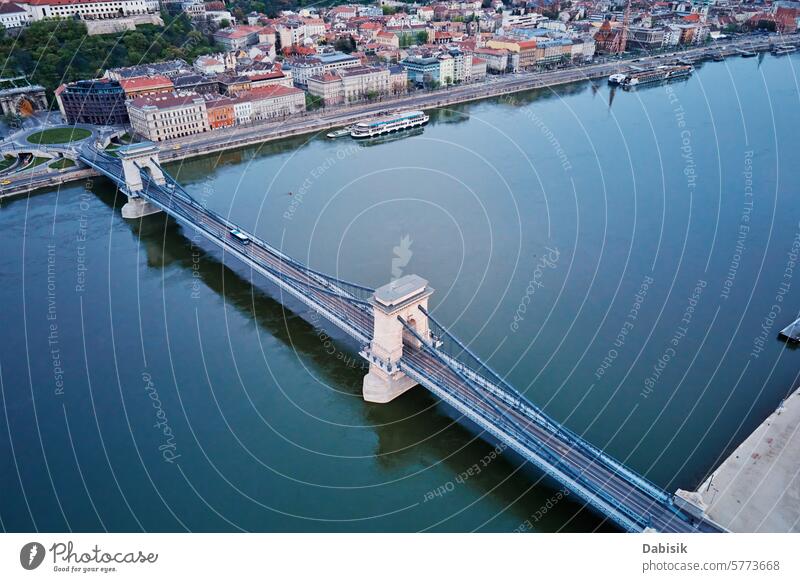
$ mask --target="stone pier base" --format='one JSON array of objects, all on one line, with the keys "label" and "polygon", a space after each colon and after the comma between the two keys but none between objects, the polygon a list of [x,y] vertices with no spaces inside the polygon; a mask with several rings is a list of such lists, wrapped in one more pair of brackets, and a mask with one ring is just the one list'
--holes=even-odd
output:
[{"label": "stone pier base", "polygon": [[401,372],[388,373],[378,366],[371,364],[369,373],[364,377],[363,384],[363,396],[365,401],[376,403],[385,403],[389,402],[405,392],[417,384],[416,382]]},{"label": "stone pier base", "polygon": [[162,211],[156,206],[147,202],[142,198],[138,197],[128,198],[128,202],[121,208],[122,217],[126,219],[137,219],[149,215],[157,213]]}]

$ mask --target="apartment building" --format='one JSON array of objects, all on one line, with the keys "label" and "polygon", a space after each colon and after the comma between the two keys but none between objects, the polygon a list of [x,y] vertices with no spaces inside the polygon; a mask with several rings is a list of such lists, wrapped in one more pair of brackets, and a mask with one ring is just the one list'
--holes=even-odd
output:
[{"label": "apartment building", "polygon": [[127,102],[127,110],[131,125],[135,133],[151,141],[158,142],[170,139],[184,137],[208,131],[209,127],[206,104],[204,97],[195,93],[168,94],[135,98]]}]

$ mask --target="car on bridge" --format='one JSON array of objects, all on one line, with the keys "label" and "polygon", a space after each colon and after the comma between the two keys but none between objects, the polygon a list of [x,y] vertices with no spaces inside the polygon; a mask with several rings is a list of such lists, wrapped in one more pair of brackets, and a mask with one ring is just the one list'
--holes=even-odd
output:
[{"label": "car on bridge", "polygon": [[244,233],[238,229],[231,229],[230,234],[239,242],[245,245],[250,243],[250,238]]}]

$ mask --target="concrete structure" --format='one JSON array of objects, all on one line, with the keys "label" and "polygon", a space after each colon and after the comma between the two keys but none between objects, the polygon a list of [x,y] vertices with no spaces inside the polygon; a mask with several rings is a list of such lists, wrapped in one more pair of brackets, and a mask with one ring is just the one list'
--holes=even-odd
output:
[{"label": "concrete structure", "polygon": [[145,14],[138,14],[116,18],[100,19],[93,19],[85,20],[88,36],[118,33],[135,30],[138,25],[147,25],[164,26],[164,23],[159,13],[147,13]]},{"label": "concrete structure", "polygon": [[396,367],[403,355],[403,342],[418,346],[418,340],[406,333],[398,317],[402,317],[423,337],[429,337],[428,318],[419,310],[420,306],[427,310],[428,300],[433,291],[426,280],[416,275],[407,275],[375,290],[372,301],[373,307],[374,327],[373,338],[368,349],[361,354],[370,361],[370,369],[363,381],[363,397],[367,402],[384,403],[392,400],[418,383],[407,376]]},{"label": "concrete structure", "polygon": [[29,115],[36,111],[49,109],[45,95],[45,88],[40,85],[31,85],[24,76],[19,76],[0,79],[0,112],[4,115],[8,114],[25,115]]},{"label": "concrete structure", "polygon": [[780,406],[749,436],[733,452],[696,491],[690,494],[698,507],[719,524],[734,532],[800,532],[800,388],[782,402]]},{"label": "concrete structure", "polygon": [[142,178],[142,171],[147,171],[155,183],[162,186],[166,183],[164,175],[159,167],[158,150],[156,144],[145,142],[121,147],[116,152],[118,157],[121,161],[123,174],[125,179],[124,193],[128,196],[128,202],[123,206],[121,211],[123,218],[134,219],[160,212],[158,208],[148,202],[139,195],[145,187]]}]

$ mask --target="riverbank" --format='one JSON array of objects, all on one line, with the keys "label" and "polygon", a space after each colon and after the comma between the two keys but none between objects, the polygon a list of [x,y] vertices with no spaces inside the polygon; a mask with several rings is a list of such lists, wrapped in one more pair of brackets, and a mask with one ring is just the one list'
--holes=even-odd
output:
[{"label": "riverbank", "polygon": [[733,532],[800,532],[800,388],[798,388],[740,445],[700,487],[697,492],[706,507],[706,515]]},{"label": "riverbank", "polygon": [[[733,40],[724,46],[706,46],[681,51],[671,56],[659,55],[598,63],[579,67],[542,72],[521,73],[488,78],[486,82],[460,86],[438,91],[407,95],[389,100],[315,114],[308,114],[295,119],[216,130],[212,132],[163,142],[159,156],[162,162],[178,161],[322,131],[351,124],[390,110],[409,109],[433,109],[533,90],[607,77],[611,74],[628,68],[660,65],[675,59],[696,59],[708,57],[711,53],[726,56],[736,56],[742,47],[754,50],[764,50],[773,44],[772,38],[754,39],[748,38]],[[62,173],[57,177],[39,180],[30,179],[22,185],[14,184],[9,187],[0,187],[0,199],[24,194],[39,189],[51,187],[86,177],[86,168]],[[800,34],[781,38],[781,45],[800,45]]]}]

